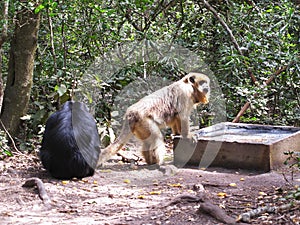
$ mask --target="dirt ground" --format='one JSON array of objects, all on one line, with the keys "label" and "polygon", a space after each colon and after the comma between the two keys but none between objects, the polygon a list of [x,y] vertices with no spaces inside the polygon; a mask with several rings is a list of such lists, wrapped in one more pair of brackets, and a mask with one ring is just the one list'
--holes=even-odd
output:
[{"label": "dirt ground", "polygon": [[[299,172],[292,174],[286,169],[263,174],[247,171],[235,171],[216,168],[211,168],[205,171],[197,169],[178,169],[176,174],[167,175],[160,171],[142,166],[133,167],[128,164],[115,161],[110,162],[105,168],[98,169],[94,176],[79,180],[62,181],[51,178],[42,167],[36,155],[33,154],[29,156],[19,155],[0,161],[0,224],[104,224],[108,225],[117,224],[129,225],[192,224],[223,224],[209,215],[198,211],[200,202],[180,202],[176,204],[169,204],[176,196],[187,195],[196,195],[202,192],[214,204],[225,210],[228,215],[235,218],[242,213],[263,206],[279,206],[290,202],[284,197],[294,189],[296,185],[300,185],[300,176]],[[300,224],[300,209],[299,205],[277,213],[265,213],[252,219],[250,224]],[[33,177],[38,177],[43,181],[46,190],[51,201],[51,205],[46,205],[39,197],[37,188],[22,187],[25,181]]]}]

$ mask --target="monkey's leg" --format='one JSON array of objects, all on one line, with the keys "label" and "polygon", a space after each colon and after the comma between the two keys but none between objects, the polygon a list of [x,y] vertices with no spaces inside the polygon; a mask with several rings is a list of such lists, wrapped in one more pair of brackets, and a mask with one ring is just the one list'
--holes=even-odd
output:
[{"label": "monkey's leg", "polygon": [[143,141],[142,150],[141,152],[143,156],[146,161],[147,164],[150,165],[154,164],[156,162],[153,162],[154,160],[152,156],[153,154],[150,149],[150,144],[145,141]]},{"label": "monkey's leg", "polygon": [[181,121],[179,115],[175,116],[171,124],[170,125],[172,132],[173,135],[180,135],[181,133]]},{"label": "monkey's leg", "polygon": [[144,120],[143,122],[143,126],[139,127],[142,128],[144,133],[148,133],[148,137],[144,136],[144,138],[139,138],[143,141],[142,152],[142,153],[145,158],[146,162],[150,165],[155,164],[159,164],[159,165],[163,163],[163,159],[166,151],[165,146],[165,144],[163,140],[163,136],[158,125],[152,120],[148,118],[148,119]]},{"label": "monkey's leg", "polygon": [[[163,140],[156,140],[155,143],[156,143],[155,145],[153,144],[148,143],[148,140],[143,142],[142,151],[142,153],[148,165],[156,164],[160,165],[163,164],[164,156],[166,151],[165,146],[165,144]],[[151,142],[150,139],[149,142]]]}]

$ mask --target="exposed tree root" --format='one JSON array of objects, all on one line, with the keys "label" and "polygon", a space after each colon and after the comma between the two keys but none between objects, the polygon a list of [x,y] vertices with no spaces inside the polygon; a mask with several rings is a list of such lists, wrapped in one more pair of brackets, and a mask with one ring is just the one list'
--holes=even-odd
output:
[{"label": "exposed tree root", "polygon": [[200,213],[204,213],[208,214],[213,217],[220,221],[221,222],[227,224],[235,224],[237,223],[235,219],[227,215],[225,211],[219,207],[215,205],[208,200],[206,200],[202,203],[201,203],[199,208],[197,212]]},{"label": "exposed tree root", "polygon": [[[209,200],[205,197],[206,193],[202,193],[196,196],[187,194],[180,195],[171,200],[171,201],[163,206],[164,207],[180,203],[188,203],[193,202],[200,203],[197,213],[204,213],[209,215],[213,217],[219,221],[226,224],[237,224],[237,221],[233,218],[227,215],[225,211],[219,207],[215,205]],[[238,223],[241,224],[243,223]]]},{"label": "exposed tree root", "polygon": [[197,202],[203,202],[203,196],[201,195],[196,196],[194,195],[185,194],[177,196],[174,198],[169,202],[162,206],[163,207],[167,207],[171,205],[180,204],[178,203],[182,203],[186,204],[184,203]]},{"label": "exposed tree root", "polygon": [[46,206],[50,206],[51,202],[51,201],[45,189],[44,184],[41,179],[34,177],[35,178],[30,178],[26,180],[22,187],[32,187],[37,186],[39,194],[39,196],[43,202]]}]

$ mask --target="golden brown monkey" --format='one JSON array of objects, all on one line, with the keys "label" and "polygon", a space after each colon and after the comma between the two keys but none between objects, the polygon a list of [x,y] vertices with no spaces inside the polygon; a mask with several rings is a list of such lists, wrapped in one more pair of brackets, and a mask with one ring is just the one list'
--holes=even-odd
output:
[{"label": "golden brown monkey", "polygon": [[119,137],[101,152],[98,165],[101,165],[122,148],[133,135],[142,141],[142,153],[148,165],[149,164],[162,164],[165,153],[165,146],[163,136],[160,129],[166,127],[170,127],[174,135],[181,135],[186,138],[191,138],[189,128],[189,117],[194,107],[201,103],[207,104],[209,100],[210,90],[210,80],[206,75],[199,73],[190,73],[180,80],[153,93],[143,98],[136,103],[130,106],[127,110],[124,117],[124,123]]}]

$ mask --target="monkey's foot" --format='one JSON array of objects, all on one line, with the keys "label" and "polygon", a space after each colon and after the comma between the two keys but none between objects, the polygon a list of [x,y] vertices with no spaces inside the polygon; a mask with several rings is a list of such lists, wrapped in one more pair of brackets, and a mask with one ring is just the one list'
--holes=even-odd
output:
[{"label": "monkey's foot", "polygon": [[160,165],[158,169],[159,169],[159,171],[163,172],[164,175],[167,176],[175,175],[177,173],[178,169],[176,166],[172,165],[166,165],[164,166]]}]

